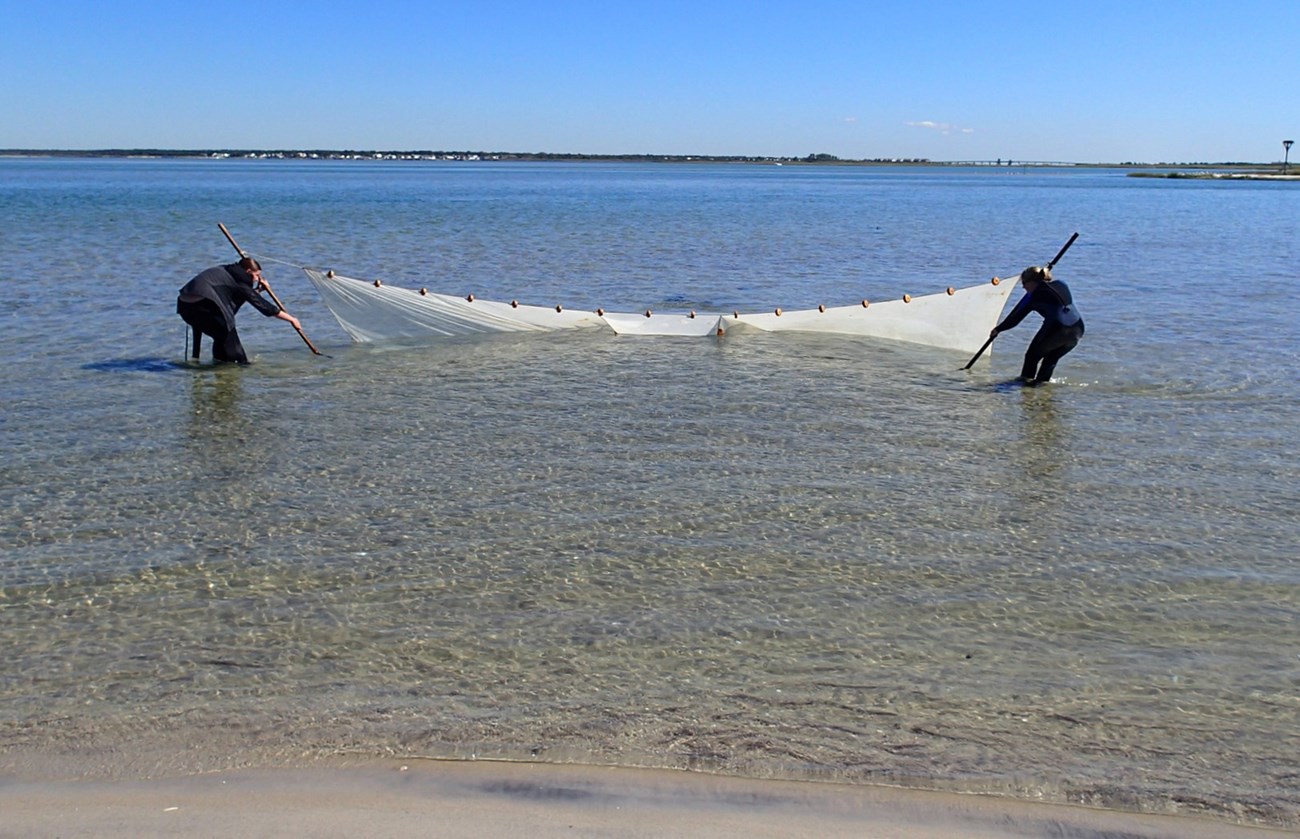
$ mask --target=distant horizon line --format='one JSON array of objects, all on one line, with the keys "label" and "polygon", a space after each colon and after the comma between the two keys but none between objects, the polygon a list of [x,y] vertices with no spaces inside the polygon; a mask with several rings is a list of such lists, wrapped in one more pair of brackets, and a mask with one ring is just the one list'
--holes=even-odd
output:
[{"label": "distant horizon line", "polygon": [[723,162],[843,165],[898,165],[1122,168],[1131,167],[1267,167],[1283,165],[1283,161],[1267,162],[1237,161],[1131,161],[1099,162],[1024,160],[1011,158],[952,160],[942,160],[920,157],[843,158],[826,153],[817,153],[804,156],[634,153],[521,152],[413,149],[235,148],[192,149],[140,147],[134,148],[41,149],[37,148],[0,149],[0,157],[175,157],[213,159],[282,159],[471,161],[620,161],[643,162]]}]

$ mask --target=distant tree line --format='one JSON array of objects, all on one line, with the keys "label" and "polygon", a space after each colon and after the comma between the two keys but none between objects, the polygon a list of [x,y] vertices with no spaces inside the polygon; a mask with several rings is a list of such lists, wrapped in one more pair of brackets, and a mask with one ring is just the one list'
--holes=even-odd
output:
[{"label": "distant tree line", "polygon": [[1069,162],[996,160],[936,161],[926,158],[883,158],[843,159],[828,153],[816,153],[802,156],[619,154],[601,154],[534,152],[484,152],[480,151],[388,150],[268,149],[138,149],[0,149],[0,156],[19,157],[111,157],[246,159],[367,160],[389,161],[408,160],[467,161],[585,161],[638,162],[691,162],[795,164],[979,166],[1068,167],[1095,168],[1117,167],[1204,168],[1210,167],[1248,169],[1280,165],[1243,162],[1174,162],[1142,163],[1133,161],[1082,164]]}]

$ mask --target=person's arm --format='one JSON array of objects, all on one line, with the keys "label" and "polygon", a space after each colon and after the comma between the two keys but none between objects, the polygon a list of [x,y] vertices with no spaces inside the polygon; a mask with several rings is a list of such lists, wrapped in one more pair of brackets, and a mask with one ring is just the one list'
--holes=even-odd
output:
[{"label": "person's arm", "polygon": [[1001,332],[1009,330],[1018,325],[1032,309],[1032,294],[1027,293],[1020,300],[1004,320],[991,331],[990,337],[994,337]]},{"label": "person's arm", "polygon": [[301,325],[299,320],[294,316],[283,310],[279,310],[275,316],[290,323],[295,329],[301,331]]},{"label": "person's arm", "polygon": [[270,317],[277,317],[282,313],[280,307],[275,303],[253,289],[246,286],[240,286],[244,299],[252,305],[265,316]]},{"label": "person's arm", "polygon": [[253,289],[246,289],[246,299],[256,308],[265,315],[287,321],[297,330],[301,331],[301,325],[298,319],[279,307],[274,301],[269,300]]}]

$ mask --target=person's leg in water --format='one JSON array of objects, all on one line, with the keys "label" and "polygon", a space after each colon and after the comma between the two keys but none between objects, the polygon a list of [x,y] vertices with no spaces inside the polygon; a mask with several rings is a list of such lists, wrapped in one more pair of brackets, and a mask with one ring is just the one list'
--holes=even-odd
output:
[{"label": "person's leg in water", "polygon": [[1077,346],[1082,332],[1076,328],[1040,329],[1027,348],[1020,378],[1022,382],[1040,384],[1049,382],[1059,360]]},{"label": "person's leg in water", "polygon": [[250,364],[236,330],[232,329],[220,335],[213,335],[213,354],[216,361],[237,363],[241,365],[246,365]]},{"label": "person's leg in water", "polygon": [[1044,334],[1041,330],[1031,341],[1025,352],[1021,373],[1018,377],[1018,381],[1024,383],[1033,381],[1037,373],[1039,365],[1044,353],[1042,346]]},{"label": "person's leg in water", "polygon": [[214,360],[221,362],[233,362],[243,365],[250,364],[236,330],[226,328],[224,317],[217,305],[207,300],[192,303],[178,302],[177,312],[194,331],[193,358],[199,358],[201,337],[204,333],[212,338]]},{"label": "person's leg in water", "polygon": [[191,357],[196,360],[200,360],[202,335],[206,334],[214,338],[225,331],[224,319],[216,305],[207,300],[192,302],[178,301],[177,312],[193,332],[193,339]]}]

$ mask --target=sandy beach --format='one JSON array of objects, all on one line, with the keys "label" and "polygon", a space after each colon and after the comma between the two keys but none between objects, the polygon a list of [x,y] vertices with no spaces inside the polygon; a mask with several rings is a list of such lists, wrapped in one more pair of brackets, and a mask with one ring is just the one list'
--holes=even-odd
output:
[{"label": "sandy beach", "polygon": [[145,781],[0,781],[0,837],[298,836],[585,837],[890,837],[894,839],[992,839],[996,837],[1070,837],[1074,839],[1257,839],[1300,835],[1294,832],[1239,826],[1207,819],[1129,814],[1076,807],[1019,802],[995,797],[836,784],[744,779],[684,772],[520,763],[397,760],[325,768],[244,770]]}]

